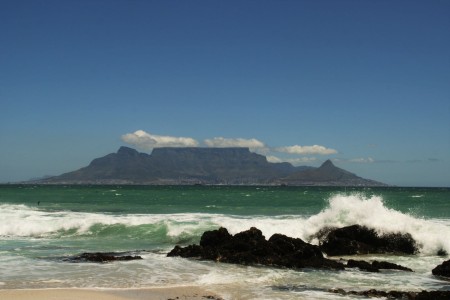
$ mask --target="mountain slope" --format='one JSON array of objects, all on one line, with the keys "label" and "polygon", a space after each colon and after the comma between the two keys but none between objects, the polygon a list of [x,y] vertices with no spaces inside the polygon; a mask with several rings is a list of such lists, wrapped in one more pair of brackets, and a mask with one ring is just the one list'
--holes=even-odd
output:
[{"label": "mountain slope", "polygon": [[382,185],[382,184],[361,178],[349,172],[334,166],[331,161],[326,161],[320,168],[304,167],[295,167],[288,163],[269,163],[265,156],[250,152],[248,148],[155,148],[151,155],[139,152],[127,147],[121,147],[117,152],[95,159],[87,166],[78,170],[35,182],[46,184],[180,184],[226,184],[297,185]]},{"label": "mountain slope", "polygon": [[354,186],[379,186],[384,184],[375,181],[362,178],[348,171],[337,167],[329,160],[327,160],[318,168],[293,173],[286,177],[279,180],[281,183],[289,185],[331,185]]}]

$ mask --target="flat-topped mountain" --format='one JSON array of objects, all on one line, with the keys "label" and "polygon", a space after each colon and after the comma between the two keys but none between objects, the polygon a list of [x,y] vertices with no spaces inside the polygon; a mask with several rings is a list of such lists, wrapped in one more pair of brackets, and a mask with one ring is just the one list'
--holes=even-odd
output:
[{"label": "flat-topped mountain", "polygon": [[326,161],[320,168],[306,167],[295,167],[288,163],[269,163],[265,156],[250,152],[249,148],[201,148],[197,147],[177,148],[170,147],[153,149],[151,154],[141,153],[131,148],[121,147],[117,153],[112,153],[100,158],[95,159],[87,166],[75,171],[37,181],[37,183],[52,184],[224,184],[237,185],[241,184],[286,185],[384,185],[377,182],[363,179],[345,170],[335,167],[331,161]]}]

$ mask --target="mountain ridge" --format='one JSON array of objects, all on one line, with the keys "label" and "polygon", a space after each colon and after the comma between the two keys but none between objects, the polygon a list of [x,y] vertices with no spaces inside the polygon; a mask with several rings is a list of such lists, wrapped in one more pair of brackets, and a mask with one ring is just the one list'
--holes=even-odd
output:
[{"label": "mountain ridge", "polygon": [[325,161],[319,168],[304,166],[296,167],[287,162],[279,163],[268,162],[265,156],[252,152],[247,148],[240,147],[218,148],[184,147],[174,147],[154,148],[151,154],[142,153],[132,148],[121,146],[118,151],[92,160],[88,166],[57,176],[32,182],[44,184],[133,184],[166,185],[202,184],[209,185],[291,185],[370,186],[382,186],[386,184],[362,178],[352,173],[337,167],[329,160]]}]

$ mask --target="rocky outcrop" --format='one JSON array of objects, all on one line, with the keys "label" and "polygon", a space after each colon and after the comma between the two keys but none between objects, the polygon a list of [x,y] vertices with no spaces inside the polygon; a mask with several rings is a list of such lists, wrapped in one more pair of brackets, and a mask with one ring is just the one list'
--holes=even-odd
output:
[{"label": "rocky outcrop", "polygon": [[371,263],[365,261],[355,260],[350,259],[347,263],[346,267],[351,268],[357,268],[364,271],[373,272],[380,272],[381,269],[385,269],[398,270],[404,271],[413,272],[413,270],[409,268],[399,265],[392,263],[381,261],[374,261]]},{"label": "rocky outcrop", "polygon": [[423,291],[419,292],[399,291],[382,291],[373,289],[364,291],[346,291],[342,289],[332,289],[328,292],[344,295],[349,295],[362,296],[368,298],[373,298],[375,297],[391,299],[414,300],[446,300],[450,299],[450,291]]},{"label": "rocky outcrop", "polygon": [[374,229],[372,229],[359,225],[349,226],[332,230],[323,236],[320,245],[320,249],[329,256],[364,254],[385,254],[389,253],[398,254],[415,254],[418,250],[417,244],[410,234],[392,233],[379,236]]},{"label": "rocky outcrop", "polygon": [[167,255],[171,257],[176,256],[210,260],[220,262],[250,265],[262,265],[297,269],[304,268],[318,268],[344,270],[344,265],[338,262],[324,258],[322,253],[319,247],[309,244],[298,238],[293,238],[280,234],[275,234],[267,241],[259,229],[253,227],[248,230],[241,232],[233,236],[225,228],[221,228],[217,230],[205,232],[201,238],[200,245],[192,245],[185,247],[177,246]]},{"label": "rocky outcrop", "polygon": [[66,261],[77,263],[80,262],[89,262],[104,263],[116,261],[125,261],[142,259],[142,257],[140,256],[135,256],[127,255],[123,253],[103,253],[97,252],[95,253],[84,253],[64,259]]},{"label": "rocky outcrop", "polygon": [[432,274],[438,276],[450,277],[450,260],[446,260],[448,261],[445,261],[432,270]]}]

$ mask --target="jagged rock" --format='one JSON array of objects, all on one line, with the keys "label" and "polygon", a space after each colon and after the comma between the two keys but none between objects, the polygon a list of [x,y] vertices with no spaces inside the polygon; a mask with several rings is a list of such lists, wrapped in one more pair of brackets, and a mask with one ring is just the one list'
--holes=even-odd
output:
[{"label": "jagged rock", "polygon": [[421,292],[416,294],[414,300],[446,300],[450,299],[450,291],[423,291]]},{"label": "jagged rock", "polygon": [[280,234],[274,234],[268,241],[270,245],[271,249],[274,253],[274,262],[271,264],[291,268],[319,268],[336,269],[340,270],[344,269],[342,264],[333,260],[325,259],[319,247],[305,242],[298,238],[293,238]]},{"label": "jagged rock", "polygon": [[392,269],[405,271],[414,272],[411,269],[392,263],[381,261],[374,261],[371,263],[365,261],[355,260],[350,259],[347,263],[347,267],[350,268],[358,268],[365,271],[372,272],[379,272],[381,268],[382,269]]},{"label": "jagged rock", "polygon": [[444,250],[444,249],[440,249],[437,251],[437,255],[440,256],[446,256],[448,255],[447,251]]},{"label": "jagged rock", "polygon": [[124,255],[120,253],[101,253],[97,252],[99,253],[82,253],[82,254],[65,259],[66,261],[75,262],[92,262],[103,263],[115,261],[125,261],[141,259],[143,257],[139,256]]},{"label": "jagged rock", "polygon": [[248,230],[241,232],[232,237],[224,227],[217,230],[204,232],[199,245],[191,245],[183,248],[176,246],[167,256],[176,256],[197,258],[222,262],[249,265],[253,265],[258,264],[270,266],[293,268],[322,268],[344,270],[344,265],[338,262],[324,258],[318,246],[311,245],[300,239],[288,237],[280,234],[275,234],[267,241],[259,229],[253,227]]},{"label": "jagged rock", "polygon": [[405,271],[409,272],[413,272],[413,270],[409,268],[403,266],[388,262],[381,261],[373,261],[372,264],[373,267],[380,269],[389,269]]},{"label": "jagged rock", "polygon": [[418,249],[415,241],[410,234],[394,233],[378,236],[374,229],[372,229],[359,225],[353,225],[329,231],[321,243],[321,250],[330,256],[343,255],[391,253],[412,254],[417,253]]},{"label": "jagged rock", "polygon": [[379,269],[372,266],[373,265],[365,261],[353,260],[352,259],[347,262],[347,267],[350,268],[358,268],[361,270],[367,271],[370,272],[379,272]]},{"label": "jagged rock", "polygon": [[342,289],[332,289],[328,292],[344,295],[352,295],[368,297],[381,297],[389,299],[416,300],[446,300],[450,299],[450,291],[423,291],[419,292],[401,291],[381,291],[373,289],[364,291],[346,291]]},{"label": "jagged rock", "polygon": [[432,274],[435,275],[439,276],[450,277],[450,260],[446,260],[448,261],[445,261],[441,264],[436,267],[432,270]]},{"label": "jagged rock", "polygon": [[203,234],[200,241],[200,245],[203,247],[217,247],[229,242],[231,240],[232,236],[232,235],[228,233],[227,229],[226,229],[222,227],[221,228],[215,231],[208,231]]}]

